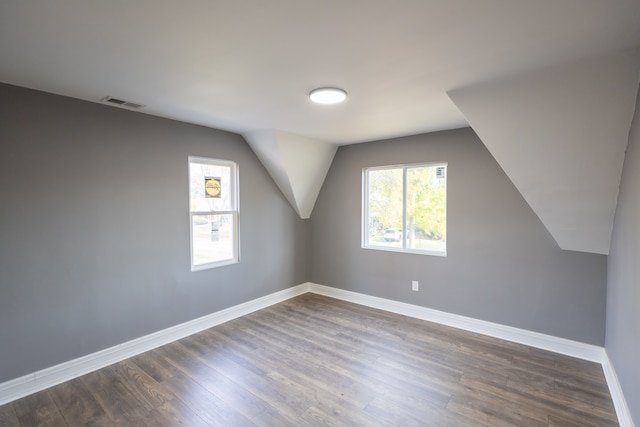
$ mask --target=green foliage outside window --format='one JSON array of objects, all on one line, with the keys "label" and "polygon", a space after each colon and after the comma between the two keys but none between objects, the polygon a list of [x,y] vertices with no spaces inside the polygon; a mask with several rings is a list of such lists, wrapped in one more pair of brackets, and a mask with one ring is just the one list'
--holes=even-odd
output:
[{"label": "green foliage outside window", "polygon": [[[446,232],[446,164],[430,165],[403,166],[384,168],[372,168],[366,170],[367,224],[366,246],[387,246],[405,249],[445,252]],[[396,234],[397,239],[392,238]]]}]

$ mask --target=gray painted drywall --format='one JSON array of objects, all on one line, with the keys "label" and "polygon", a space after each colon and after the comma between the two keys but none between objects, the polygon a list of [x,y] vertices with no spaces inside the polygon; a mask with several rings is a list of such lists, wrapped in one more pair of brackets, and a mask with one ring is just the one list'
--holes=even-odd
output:
[{"label": "gray painted drywall", "polygon": [[636,424],[640,425],[640,369],[638,363],[640,352],[640,192],[640,92],[637,99],[635,116],[630,132],[623,170],[608,262],[607,312],[606,317],[606,348],[621,384],[625,398]]},{"label": "gray painted drywall", "polygon": [[[308,222],[300,220],[245,141],[238,135],[7,85],[0,86],[0,383],[307,281],[309,238]],[[190,272],[187,163],[189,154],[233,160],[239,163],[241,263],[205,271]]]},{"label": "gray painted drywall", "polygon": [[[311,217],[310,281],[316,283],[426,307],[597,345],[604,345],[607,256],[561,250],[511,182],[472,130],[468,128],[457,130],[339,147]],[[361,218],[362,168],[372,166],[435,161],[448,162],[448,257],[438,257],[361,249]],[[411,280],[420,281],[420,292],[411,292]],[[551,173],[540,163],[540,173]]]}]

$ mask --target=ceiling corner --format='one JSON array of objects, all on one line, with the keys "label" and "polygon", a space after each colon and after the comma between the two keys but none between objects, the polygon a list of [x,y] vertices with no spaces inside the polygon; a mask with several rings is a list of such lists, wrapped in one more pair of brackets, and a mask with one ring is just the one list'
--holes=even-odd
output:
[{"label": "ceiling corner", "polygon": [[603,57],[543,69],[447,92],[472,127],[562,249],[608,255],[618,191],[640,75],[640,58],[637,52],[621,52]]},{"label": "ceiling corner", "polygon": [[326,142],[279,130],[260,130],[244,133],[243,136],[301,219],[306,219],[310,218],[322,185],[336,153],[338,146]]}]

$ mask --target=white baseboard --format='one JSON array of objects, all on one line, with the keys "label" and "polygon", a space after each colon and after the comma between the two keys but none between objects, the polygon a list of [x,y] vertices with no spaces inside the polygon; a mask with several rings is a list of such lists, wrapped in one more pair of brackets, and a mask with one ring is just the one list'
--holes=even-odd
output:
[{"label": "white baseboard", "polygon": [[494,337],[598,363],[602,365],[604,373],[616,411],[620,427],[634,427],[633,421],[616,374],[606,351],[603,347],[588,344],[512,327],[453,314],[418,306],[317,284],[308,283],[309,292],[315,293],[374,308],[453,327]]},{"label": "white baseboard", "polygon": [[41,370],[0,384],[0,406],[7,403],[126,359],[193,334],[305,293],[310,292],[335,298],[362,305],[490,336],[602,364],[605,377],[608,385],[621,427],[635,427],[621,389],[616,373],[605,349],[601,347],[453,314],[423,307],[312,283],[305,283],[300,285],[231,307],[209,315],[138,338],[119,345]]},{"label": "white baseboard", "polygon": [[308,292],[309,285],[305,283],[201,317],[103,350],[44,369],[0,384],[0,406],[15,400],[118,362],[201,331]]},{"label": "white baseboard", "polygon": [[602,364],[604,373],[617,414],[620,427],[634,427],[635,425],[632,418],[631,413],[624,397],[620,383],[617,375],[609,357],[608,353],[605,348],[605,359]]},{"label": "white baseboard", "polygon": [[315,293],[399,314],[490,336],[586,360],[602,363],[605,357],[604,348],[592,345],[552,336],[517,328],[489,322],[414,305],[372,296],[316,284],[309,284],[309,291]]}]

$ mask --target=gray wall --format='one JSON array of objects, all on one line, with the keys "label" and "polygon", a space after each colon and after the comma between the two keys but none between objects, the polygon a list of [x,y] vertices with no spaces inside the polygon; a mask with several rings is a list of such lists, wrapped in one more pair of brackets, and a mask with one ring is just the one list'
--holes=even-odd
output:
[{"label": "gray wall", "polygon": [[[0,87],[0,382],[11,379],[301,283],[307,280],[309,224],[299,219],[244,140],[238,135],[6,85]],[[188,155],[207,156],[238,161],[240,177],[240,210],[241,262],[231,266],[191,273],[189,256]]]},{"label": "gray wall", "polygon": [[[599,345],[604,343],[606,256],[561,251],[474,133],[467,129],[340,147],[309,222],[300,220],[243,139],[238,135],[6,85],[0,85],[0,312],[0,382],[8,380],[310,280],[319,283]],[[448,161],[448,258],[360,249],[362,167],[426,161]],[[194,273],[189,268],[187,156],[191,155],[229,159],[239,162],[240,190],[241,263]],[[616,332],[624,341],[632,332],[614,324],[610,349],[624,373],[626,362],[617,349]],[[410,292],[410,280],[420,280],[421,292]],[[619,267],[620,287],[632,276]],[[623,324],[634,313],[632,306],[621,319]],[[632,300],[627,290],[617,299]]]},{"label": "gray wall", "polygon": [[[316,283],[422,306],[466,316],[598,345],[604,345],[607,256],[561,250],[472,130],[468,128],[459,130],[340,147],[322,189],[311,218],[311,242],[310,281]],[[360,248],[361,221],[362,167],[432,161],[448,161],[448,257],[438,257],[369,250]],[[411,280],[420,281],[420,292],[411,292]],[[540,164],[540,172],[545,173],[545,165]]]},{"label": "gray wall", "polygon": [[611,359],[636,424],[640,425],[640,370],[638,362],[640,353],[640,182],[640,91],[639,93],[624,164],[612,237],[612,243],[608,261],[608,278],[606,328],[606,348]]}]

